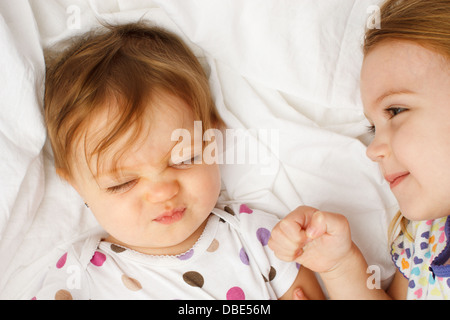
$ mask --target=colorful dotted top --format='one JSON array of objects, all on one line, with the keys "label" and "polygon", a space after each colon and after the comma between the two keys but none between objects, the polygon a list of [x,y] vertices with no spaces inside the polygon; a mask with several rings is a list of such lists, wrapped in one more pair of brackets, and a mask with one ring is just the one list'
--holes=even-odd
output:
[{"label": "colorful dotted top", "polygon": [[450,299],[450,227],[450,220],[445,217],[440,219],[424,221],[410,222],[408,226],[408,230],[415,242],[411,242],[402,234],[394,241],[391,252],[393,260],[399,270],[409,281],[409,286],[407,294],[407,299]]},{"label": "colorful dotted top", "polygon": [[257,210],[251,209],[247,206],[238,204],[219,209],[214,209],[200,238],[192,248],[183,254],[175,256],[157,256],[147,255],[101,240],[100,236],[91,237],[84,241],[75,244],[63,254],[50,271],[41,290],[33,299],[219,299],[223,300],[264,299],[277,299],[289,289],[297,276],[299,266],[295,263],[287,263],[277,259],[267,245],[271,230],[279,220],[276,216]]}]

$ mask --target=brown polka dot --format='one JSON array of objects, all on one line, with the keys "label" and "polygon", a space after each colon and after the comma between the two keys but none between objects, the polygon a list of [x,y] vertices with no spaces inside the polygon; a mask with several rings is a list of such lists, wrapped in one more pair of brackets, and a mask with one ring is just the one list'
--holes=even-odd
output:
[{"label": "brown polka dot", "polygon": [[122,281],[125,287],[130,290],[133,291],[138,291],[142,289],[142,286],[139,281],[133,278],[126,276],[128,275],[123,274],[122,277]]},{"label": "brown polka dot", "polygon": [[73,298],[70,292],[66,290],[60,290],[56,292],[55,296],[55,300],[73,300]]},{"label": "brown polka dot", "polygon": [[113,244],[110,245],[111,250],[117,253],[120,253],[126,250],[126,249],[120,246]]},{"label": "brown polka dot", "polygon": [[202,287],[204,284],[204,280],[203,276],[199,273],[194,271],[190,271],[183,274],[183,280],[188,284],[191,286],[196,287],[202,288]]},{"label": "brown polka dot", "polygon": [[269,277],[269,281],[263,274],[262,276],[265,282],[267,282],[271,281],[275,278],[276,274],[276,269],[271,266],[268,277]]},{"label": "brown polka dot", "polygon": [[219,241],[216,239],[214,239],[210,245],[207,250],[208,252],[212,252],[216,251],[219,247]]},{"label": "brown polka dot", "polygon": [[224,207],[224,211],[229,213],[230,214],[234,216],[235,214],[235,213],[230,207],[226,206]]},{"label": "brown polka dot", "polygon": [[271,266],[269,274],[269,281],[271,281],[275,278],[276,274],[276,269]]}]

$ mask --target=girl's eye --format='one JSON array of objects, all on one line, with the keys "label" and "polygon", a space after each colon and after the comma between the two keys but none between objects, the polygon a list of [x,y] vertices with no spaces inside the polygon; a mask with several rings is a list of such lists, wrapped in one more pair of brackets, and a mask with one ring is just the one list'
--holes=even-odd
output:
[{"label": "girl's eye", "polygon": [[130,190],[137,184],[138,180],[136,179],[124,183],[116,186],[115,186],[107,188],[107,192],[112,193],[124,193]]},{"label": "girl's eye", "polygon": [[386,109],[385,110],[386,114],[391,118],[395,117],[397,115],[402,112],[406,111],[407,110],[406,108],[396,107],[391,107]]},{"label": "girl's eye", "polygon": [[[403,112],[408,110],[408,109],[400,107],[389,107],[384,110],[384,112],[390,120],[391,119],[397,115]],[[376,130],[375,125],[371,125],[367,127],[369,133],[374,134],[376,133]]]}]

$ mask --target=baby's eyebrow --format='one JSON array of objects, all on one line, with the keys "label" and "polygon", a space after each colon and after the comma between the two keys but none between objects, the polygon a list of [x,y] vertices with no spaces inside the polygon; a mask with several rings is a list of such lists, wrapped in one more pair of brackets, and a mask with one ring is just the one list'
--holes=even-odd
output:
[{"label": "baby's eyebrow", "polygon": [[[116,166],[111,169],[105,170],[101,170],[93,174],[94,177],[97,181],[101,179],[110,178],[117,180],[130,173],[137,171],[135,170],[145,164],[138,164],[135,166]],[[164,153],[161,157],[160,163],[165,163],[171,157],[172,151],[178,143],[182,142],[178,140],[169,145],[167,153]],[[193,149],[194,144],[193,137],[191,140],[191,148]]]},{"label": "baby's eyebrow", "polygon": [[123,179],[128,175],[130,175],[126,172],[130,172],[132,171],[128,168],[122,167],[118,167],[118,168],[98,173],[98,174],[94,175],[94,179],[98,182],[102,181],[106,183],[107,182],[117,182]]}]

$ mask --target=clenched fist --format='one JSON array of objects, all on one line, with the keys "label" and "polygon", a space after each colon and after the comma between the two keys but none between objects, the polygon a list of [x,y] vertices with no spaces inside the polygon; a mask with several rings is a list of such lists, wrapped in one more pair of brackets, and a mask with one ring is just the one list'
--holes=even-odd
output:
[{"label": "clenched fist", "polygon": [[323,212],[311,207],[304,206],[300,206],[289,214],[276,225],[272,231],[270,240],[268,244],[278,258],[285,261],[295,261],[309,269],[316,272],[321,273],[330,271],[338,267],[341,261],[348,255],[352,249],[352,243],[349,225],[347,219],[343,215],[327,212]]}]

